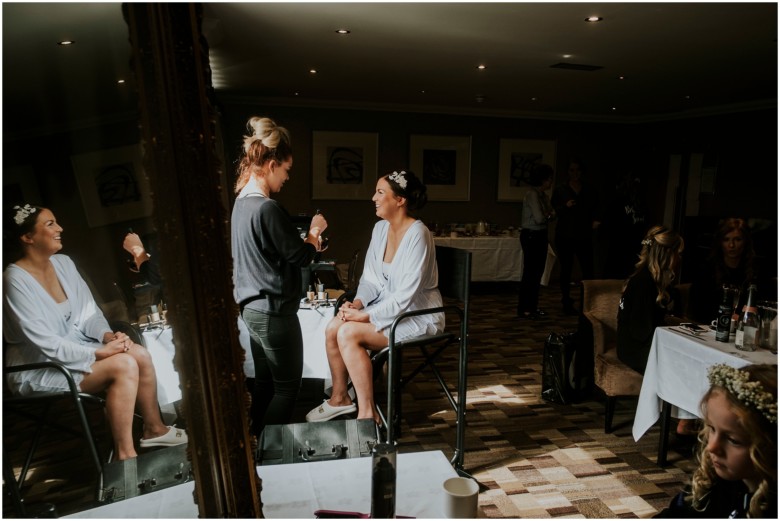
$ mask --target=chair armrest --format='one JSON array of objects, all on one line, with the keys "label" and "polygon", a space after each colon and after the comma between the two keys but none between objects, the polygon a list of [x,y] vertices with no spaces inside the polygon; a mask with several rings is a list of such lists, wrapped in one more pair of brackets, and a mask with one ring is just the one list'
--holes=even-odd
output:
[{"label": "chair armrest", "polygon": [[594,354],[596,355],[605,353],[606,341],[606,325],[589,311],[584,311],[583,315],[591,323],[593,334]]},{"label": "chair armrest", "polygon": [[446,305],[441,307],[421,309],[403,312],[396,316],[392,323],[388,334],[389,346],[392,348],[395,344],[395,332],[399,324],[404,320],[410,317],[435,314],[440,313],[445,313],[449,311],[456,313],[460,319],[462,328],[465,324],[464,319],[464,311],[458,305]]}]

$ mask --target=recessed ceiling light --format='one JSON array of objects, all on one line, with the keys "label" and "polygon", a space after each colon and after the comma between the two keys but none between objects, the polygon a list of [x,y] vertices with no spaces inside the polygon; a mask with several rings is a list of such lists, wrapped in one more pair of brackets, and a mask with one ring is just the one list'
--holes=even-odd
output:
[{"label": "recessed ceiling light", "polygon": [[338,34],[345,35],[350,34],[351,31],[347,29],[341,28],[343,29],[337,29],[335,32]]},{"label": "recessed ceiling light", "polygon": [[477,66],[477,69],[482,70],[486,69],[486,65],[482,64],[481,64]]},{"label": "recessed ceiling light", "polygon": [[427,92],[425,90],[421,90],[421,94],[425,94]]},{"label": "recessed ceiling light", "polygon": [[120,79],[116,82],[119,84],[124,84],[125,82],[125,80],[124,79]]},{"label": "recessed ceiling light", "polygon": [[315,69],[310,69],[309,72],[311,74],[317,74],[318,71]]},{"label": "recessed ceiling light", "polygon": [[568,59],[572,57],[572,55],[570,54],[564,54],[561,56],[565,59]]},{"label": "recessed ceiling light", "polygon": [[586,22],[591,22],[591,23],[595,22],[599,22],[603,20],[603,18],[598,16],[590,16],[585,19]]},{"label": "recessed ceiling light", "polygon": [[624,80],[625,78],[625,76],[622,76],[622,75],[617,78],[620,80]]},{"label": "recessed ceiling light", "polygon": [[536,97],[532,97],[531,100],[532,101],[536,101],[537,99]]},{"label": "recessed ceiling light", "polygon": [[685,95],[685,99],[688,100],[692,99],[691,98],[691,96],[689,95]]},{"label": "recessed ceiling light", "polygon": [[616,107],[612,107],[612,111],[616,111],[618,109]]},{"label": "recessed ceiling light", "polygon": [[299,96],[299,92],[295,92],[294,94],[295,96]]},{"label": "recessed ceiling light", "polygon": [[75,41],[69,40],[65,40],[57,42],[57,45],[64,46],[71,45],[75,44]]}]

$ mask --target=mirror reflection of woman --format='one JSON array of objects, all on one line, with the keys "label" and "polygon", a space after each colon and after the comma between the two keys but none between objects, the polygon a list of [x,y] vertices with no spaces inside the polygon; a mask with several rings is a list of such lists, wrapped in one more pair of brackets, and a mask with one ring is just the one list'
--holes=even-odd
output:
[{"label": "mirror reflection of woman", "polygon": [[[143,418],[143,435],[139,447],[171,446],[186,443],[188,439],[184,430],[165,425],[161,417],[157,396],[157,379],[151,356],[145,348],[134,343],[125,333],[112,331],[72,260],[59,252],[62,248],[62,228],[49,209],[27,204],[13,208],[8,233],[20,250],[18,258],[4,270],[3,332],[6,345],[6,365],[11,366],[52,360],[60,363],[70,370],[80,390],[87,393],[105,393],[107,415],[114,441],[115,459],[123,460],[137,456],[132,435],[133,414],[136,408]],[[68,389],[65,377],[55,369],[45,368],[9,374],[7,380],[12,392],[22,395]]]}]

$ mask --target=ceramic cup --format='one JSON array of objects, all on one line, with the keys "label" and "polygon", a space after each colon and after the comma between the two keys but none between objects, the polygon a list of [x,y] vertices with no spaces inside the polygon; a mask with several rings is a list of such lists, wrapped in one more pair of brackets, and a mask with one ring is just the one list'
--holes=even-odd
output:
[{"label": "ceramic cup", "polygon": [[453,477],[444,481],[443,486],[443,512],[445,518],[476,518],[478,511],[478,498],[479,486],[475,480],[463,477]]}]

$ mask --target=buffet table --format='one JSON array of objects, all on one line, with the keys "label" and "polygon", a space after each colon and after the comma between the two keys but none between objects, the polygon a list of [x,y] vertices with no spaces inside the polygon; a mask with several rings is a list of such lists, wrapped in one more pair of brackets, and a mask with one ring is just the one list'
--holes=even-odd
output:
[{"label": "buffet table", "polygon": [[[496,282],[505,281],[521,281],[523,271],[523,254],[519,237],[503,236],[477,236],[473,237],[434,237],[435,244],[439,246],[447,246],[472,251],[472,273],[471,280],[475,282],[482,281]],[[555,261],[555,254],[549,246],[545,269],[541,283],[546,286],[549,282],[550,274]]]}]

